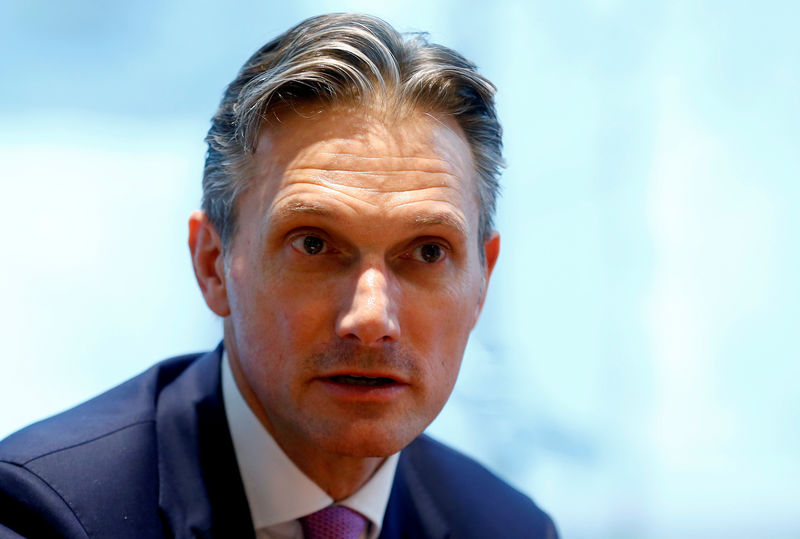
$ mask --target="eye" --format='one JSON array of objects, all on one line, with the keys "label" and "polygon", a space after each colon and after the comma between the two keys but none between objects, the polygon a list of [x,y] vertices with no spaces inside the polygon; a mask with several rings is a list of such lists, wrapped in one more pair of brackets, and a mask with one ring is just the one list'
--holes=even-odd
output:
[{"label": "eye", "polygon": [[328,251],[329,247],[326,241],[318,236],[317,235],[305,234],[306,235],[301,235],[293,239],[290,244],[295,250],[308,255],[317,255]]},{"label": "eye", "polygon": [[425,243],[415,247],[412,252],[412,258],[419,261],[427,263],[434,263],[439,261],[445,256],[445,252],[442,246],[434,243]]}]

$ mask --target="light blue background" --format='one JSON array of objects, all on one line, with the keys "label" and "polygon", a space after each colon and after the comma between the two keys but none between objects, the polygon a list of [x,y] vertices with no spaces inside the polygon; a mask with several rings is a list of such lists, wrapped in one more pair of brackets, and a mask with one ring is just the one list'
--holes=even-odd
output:
[{"label": "light blue background", "polygon": [[304,17],[327,11],[366,11],[382,16],[401,30],[422,30],[473,59],[499,87],[498,104],[506,132],[507,169],[498,220],[504,243],[483,318],[473,337],[453,399],[430,431],[478,458],[538,501],[553,515],[566,538],[800,537],[800,247],[800,40],[797,33],[800,10],[793,2],[590,1],[580,2],[301,2],[58,2],[0,1],[0,226],[3,234],[0,264],[0,436],[88,398],[170,355],[211,348],[221,336],[220,323],[208,312],[195,286],[185,243],[187,215],[199,202],[204,133],[224,87],[251,51]]}]

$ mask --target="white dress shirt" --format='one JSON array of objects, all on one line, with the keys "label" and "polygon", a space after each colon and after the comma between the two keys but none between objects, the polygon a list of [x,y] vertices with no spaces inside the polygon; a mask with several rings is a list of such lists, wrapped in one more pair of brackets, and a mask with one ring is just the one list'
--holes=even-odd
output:
[{"label": "white dress shirt", "polygon": [[[226,352],[223,353],[221,370],[223,402],[237,460],[257,539],[303,539],[302,529],[298,519],[333,504],[334,500],[301,471],[281,449],[248,406],[235,383]],[[357,511],[366,517],[369,523],[361,539],[376,539],[379,534],[395,474],[399,453],[387,458],[369,480],[354,494],[338,503]]]}]

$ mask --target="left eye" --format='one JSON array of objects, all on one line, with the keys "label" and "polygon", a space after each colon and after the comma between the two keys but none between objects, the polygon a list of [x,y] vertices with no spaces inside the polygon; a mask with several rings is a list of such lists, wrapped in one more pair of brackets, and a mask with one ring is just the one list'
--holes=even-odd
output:
[{"label": "left eye", "polygon": [[440,245],[433,243],[426,243],[416,246],[412,252],[412,257],[416,260],[428,263],[434,263],[440,261],[445,255],[444,249]]},{"label": "left eye", "polygon": [[329,248],[327,242],[323,239],[315,235],[308,234],[297,237],[291,241],[291,246],[299,252],[309,255],[317,255],[326,252]]}]

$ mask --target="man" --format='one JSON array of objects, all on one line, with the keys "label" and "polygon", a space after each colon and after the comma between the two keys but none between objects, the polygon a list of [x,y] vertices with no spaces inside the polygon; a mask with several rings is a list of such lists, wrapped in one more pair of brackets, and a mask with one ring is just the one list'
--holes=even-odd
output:
[{"label": "man", "polygon": [[469,334],[478,318],[499,250],[499,235],[491,228],[501,156],[501,132],[493,104],[494,88],[461,55],[416,36],[403,37],[383,21],[366,16],[330,15],[307,19],[254,54],[228,88],[209,132],[202,209],[189,217],[189,245],[196,278],[208,307],[224,320],[224,344],[212,353],[170,359],[90,402],[10,436],[0,447],[0,535],[42,537],[555,537],[553,522],[525,497],[470,460],[421,434],[450,396]]}]

